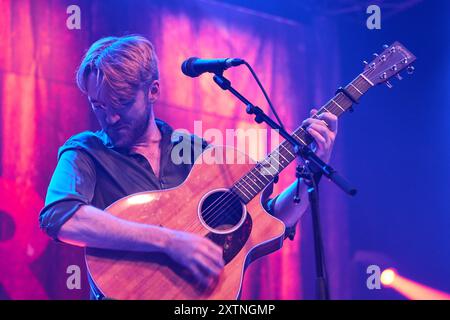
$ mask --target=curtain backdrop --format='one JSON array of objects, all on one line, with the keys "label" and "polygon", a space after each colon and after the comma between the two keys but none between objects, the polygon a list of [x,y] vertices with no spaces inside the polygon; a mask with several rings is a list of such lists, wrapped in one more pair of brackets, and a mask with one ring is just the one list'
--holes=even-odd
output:
[{"label": "curtain backdrop", "polygon": [[[4,299],[88,299],[88,287],[82,249],[52,242],[38,228],[38,215],[55,165],[58,147],[73,134],[85,130],[94,130],[98,127],[86,99],[75,86],[74,74],[82,55],[92,42],[104,36],[137,33],[145,35],[153,42],[159,55],[162,95],[155,107],[156,115],[176,128],[194,129],[194,121],[202,121],[202,129],[215,128],[224,133],[226,129],[264,127],[255,124],[242,105],[228,93],[220,90],[208,75],[193,79],[185,77],[180,70],[181,62],[188,57],[243,57],[254,67],[289,131],[296,128],[307,115],[310,108],[325,103],[339,84],[337,45],[334,39],[335,27],[328,20],[317,18],[302,24],[211,1],[110,1],[0,0],[0,297]],[[283,249],[252,264],[246,273],[243,291],[243,299],[302,299],[314,275],[312,262],[310,222],[307,216],[294,241],[285,241]],[[329,265],[334,266],[330,276],[333,297],[346,297],[346,278],[343,272],[342,257],[347,257],[346,220],[342,196],[325,181],[322,189],[323,208],[322,217]],[[267,112],[267,105],[249,72],[241,67],[226,72],[234,86]],[[67,268],[72,265],[80,265],[83,278],[81,290],[67,289]],[[74,4],[81,8],[81,30],[70,30],[66,27],[67,7]],[[292,164],[281,177],[274,191],[278,193],[295,179]],[[261,157],[261,149],[251,145],[248,149],[254,158]],[[337,165],[343,161],[337,149],[332,162]]]}]

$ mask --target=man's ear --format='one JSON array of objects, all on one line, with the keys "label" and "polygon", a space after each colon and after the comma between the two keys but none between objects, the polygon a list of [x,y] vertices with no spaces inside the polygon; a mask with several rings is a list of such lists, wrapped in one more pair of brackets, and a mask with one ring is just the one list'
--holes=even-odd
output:
[{"label": "man's ear", "polygon": [[148,91],[148,98],[149,102],[153,103],[157,101],[160,95],[160,85],[159,80],[154,80],[151,84]]}]

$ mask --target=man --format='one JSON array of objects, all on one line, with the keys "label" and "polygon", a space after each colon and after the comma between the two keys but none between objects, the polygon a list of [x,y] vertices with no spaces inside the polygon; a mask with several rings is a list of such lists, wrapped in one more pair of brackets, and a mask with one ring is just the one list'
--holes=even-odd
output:
[{"label": "man", "polygon": [[[81,91],[86,94],[102,130],[95,132],[84,132],[70,138],[59,150],[57,166],[48,189],[45,206],[40,215],[40,226],[55,240],[83,247],[151,252],[163,252],[189,270],[200,283],[207,285],[213,279],[217,278],[224,266],[221,248],[208,239],[186,232],[126,221],[102,211],[116,200],[137,192],[176,187],[185,180],[193,164],[176,164],[171,160],[170,151],[180,141],[172,138],[173,131],[168,124],[155,118],[153,106],[157,102],[160,92],[158,62],[153,45],[142,36],[104,37],[94,43],[86,54],[77,72],[77,83]],[[292,236],[296,223],[307,208],[307,200],[295,205],[292,200],[297,186],[295,182],[278,196],[264,203],[269,212],[283,221]],[[318,119],[308,118],[304,123],[317,145],[316,155],[328,162],[337,131],[337,119],[333,114],[325,113]],[[301,182],[301,197],[306,198],[306,186]],[[95,297],[101,298],[93,286]],[[194,145],[200,139],[193,136]],[[312,110],[311,116],[317,111]]]}]

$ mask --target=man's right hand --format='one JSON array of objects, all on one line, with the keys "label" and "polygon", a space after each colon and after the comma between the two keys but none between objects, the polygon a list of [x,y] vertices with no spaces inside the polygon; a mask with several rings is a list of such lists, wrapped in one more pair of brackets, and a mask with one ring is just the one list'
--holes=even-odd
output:
[{"label": "man's right hand", "polygon": [[168,244],[166,253],[175,261],[188,269],[202,287],[209,287],[211,283],[218,279],[224,267],[223,253],[222,248],[217,245],[208,239],[191,233],[180,231],[174,231],[172,234]]}]

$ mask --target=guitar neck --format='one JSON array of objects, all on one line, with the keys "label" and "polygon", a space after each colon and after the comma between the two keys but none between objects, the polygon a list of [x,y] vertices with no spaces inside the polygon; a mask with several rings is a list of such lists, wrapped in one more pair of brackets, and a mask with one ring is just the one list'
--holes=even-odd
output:
[{"label": "guitar neck", "polygon": [[[295,160],[296,156],[294,152],[294,147],[288,141],[284,141],[263,160],[257,163],[254,168],[235,183],[232,188],[233,191],[244,203],[248,203],[268,185],[272,182],[274,178],[292,162]],[[325,112],[330,112],[338,117],[351,108],[353,103],[344,93],[339,92],[323,106],[319,109],[315,117]],[[357,101],[374,85],[364,74],[360,74],[351,82],[345,88],[354,100]],[[290,135],[302,145],[309,145],[313,142],[313,138],[306,132],[304,128],[300,126]]]}]

